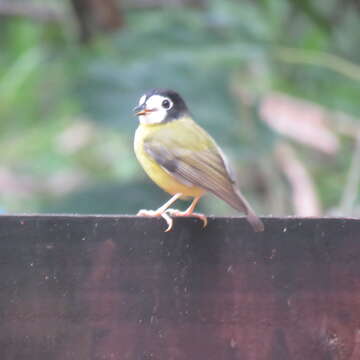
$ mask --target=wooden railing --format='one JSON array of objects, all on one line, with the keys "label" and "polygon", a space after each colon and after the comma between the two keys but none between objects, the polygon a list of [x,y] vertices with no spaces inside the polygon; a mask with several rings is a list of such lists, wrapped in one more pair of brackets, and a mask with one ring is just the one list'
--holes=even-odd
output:
[{"label": "wooden railing", "polygon": [[212,218],[204,231],[197,219],[176,219],[173,232],[165,233],[163,220],[110,216],[0,216],[0,360],[90,360],[143,360],[291,360],[360,359],[360,219],[330,219],[264,218],[266,232],[254,233],[243,218]]}]

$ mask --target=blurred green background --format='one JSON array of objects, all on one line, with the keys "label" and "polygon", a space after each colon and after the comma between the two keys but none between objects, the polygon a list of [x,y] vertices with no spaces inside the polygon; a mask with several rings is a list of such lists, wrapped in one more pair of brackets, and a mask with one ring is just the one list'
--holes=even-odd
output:
[{"label": "blurred green background", "polygon": [[[156,208],[169,197],[149,180],[134,157],[132,145],[137,121],[131,111],[144,91],[156,87],[168,87],[179,91],[186,100],[196,120],[212,134],[231,160],[244,193],[261,215],[360,215],[360,45],[360,6],[357,0],[222,0],[184,1],[138,0],[134,1],[100,0],[0,0],[0,208],[2,212],[134,213],[141,208]],[[201,203],[201,211],[218,215],[235,213],[220,201],[208,195]]]}]

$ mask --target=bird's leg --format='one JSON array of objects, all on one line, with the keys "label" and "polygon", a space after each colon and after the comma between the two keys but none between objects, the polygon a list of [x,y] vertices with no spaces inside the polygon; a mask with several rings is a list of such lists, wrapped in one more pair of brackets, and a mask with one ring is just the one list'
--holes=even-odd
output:
[{"label": "bird's leg", "polygon": [[194,210],[201,197],[199,196],[200,197],[195,197],[191,204],[185,211],[181,211],[174,209],[167,209],[165,212],[171,216],[183,216],[181,217],[193,216],[199,218],[203,223],[203,227],[206,227],[208,222],[206,216],[202,214],[198,213],[195,213]]},{"label": "bird's leg", "polygon": [[156,210],[147,210],[141,209],[137,214],[137,216],[155,217],[159,217],[161,216],[166,222],[168,226],[169,227],[165,230],[166,232],[171,230],[173,226],[173,220],[169,214],[167,214],[167,210],[175,201],[179,199],[182,195],[181,193],[176,193],[173,197],[169,199],[166,203]]}]

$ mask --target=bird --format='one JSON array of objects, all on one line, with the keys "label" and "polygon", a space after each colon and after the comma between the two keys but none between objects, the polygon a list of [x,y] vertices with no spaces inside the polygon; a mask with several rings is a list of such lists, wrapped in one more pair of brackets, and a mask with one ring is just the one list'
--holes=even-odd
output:
[{"label": "bird", "polygon": [[[173,228],[173,217],[180,217],[194,216],[203,221],[203,227],[207,226],[207,217],[203,214],[194,212],[196,206],[203,195],[208,192],[223,200],[233,208],[245,214],[247,220],[255,232],[264,231],[264,224],[238,189],[227,160],[223,152],[212,137],[199,125],[195,122],[185,102],[179,93],[170,89],[155,88],[148,91],[140,97],[138,104],[134,109],[135,114],[139,120],[139,125],[135,133],[134,142],[134,150],[136,157],[149,177],[161,188],[173,196],[168,201],[156,210],[140,210],[136,215],[150,217],[162,217],[167,223],[166,233]],[[189,199],[193,199],[190,206],[184,211],[173,209],[169,207],[179,199]]]}]

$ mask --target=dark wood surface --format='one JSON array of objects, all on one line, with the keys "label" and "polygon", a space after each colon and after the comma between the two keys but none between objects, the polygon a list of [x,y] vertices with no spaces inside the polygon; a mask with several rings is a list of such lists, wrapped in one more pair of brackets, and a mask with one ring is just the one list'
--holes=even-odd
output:
[{"label": "dark wood surface", "polygon": [[360,360],[360,221],[353,219],[265,219],[266,232],[254,234],[244,219],[212,218],[204,231],[197,219],[176,219],[174,232],[163,233],[165,225],[162,220],[127,217],[95,216],[0,216],[0,360],[156,360],[290,360]]}]

